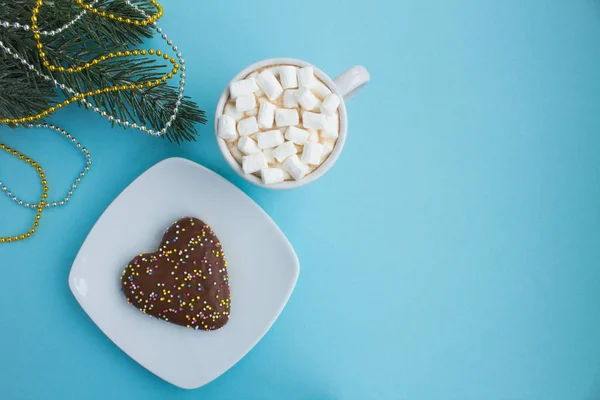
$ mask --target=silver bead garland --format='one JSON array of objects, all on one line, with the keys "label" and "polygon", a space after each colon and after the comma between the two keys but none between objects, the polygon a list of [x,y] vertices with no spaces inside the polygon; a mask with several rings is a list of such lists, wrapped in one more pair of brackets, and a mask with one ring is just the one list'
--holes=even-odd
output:
[{"label": "silver bead garland", "polygon": [[[61,27],[51,31],[39,31],[38,33],[43,36],[54,36],[61,33],[65,30],[69,29],[72,25],[79,21],[87,12],[85,9],[72,20],[67,23]],[[26,31],[30,31],[30,26],[26,24],[21,24],[18,22],[9,23],[8,21],[0,21],[0,26],[7,28],[22,29]],[[100,0],[93,0],[89,5],[93,6]]]},{"label": "silver bead garland", "polygon": [[[86,164],[83,170],[81,171],[65,197],[61,200],[57,202],[46,202],[45,207],[55,207],[64,205],[70,201],[71,197],[81,181],[90,169],[92,164],[91,155],[86,148],[82,146],[80,142],[73,136],[64,130],[54,125],[48,124],[27,124],[26,128],[47,128],[55,131],[59,133],[69,140],[76,147],[82,152],[86,160]],[[38,208],[38,204],[31,204],[22,200],[12,193],[12,191],[0,181],[0,190],[2,191],[10,198],[19,205],[29,208],[36,209]]]},{"label": "silver bead garland", "polygon": [[[177,98],[173,112],[163,128],[159,131],[135,124],[136,129],[154,136],[163,136],[176,118],[184,95],[185,79],[185,61],[178,50],[177,46],[172,43],[171,47],[175,53],[181,66],[181,71],[179,89]],[[0,40],[0,47],[7,55],[11,55],[16,59],[35,73],[47,81],[51,81],[54,86],[66,91],[74,96],[81,94],[73,89],[61,83],[40,71],[21,56],[13,51]],[[105,111],[102,111],[86,99],[78,100],[89,108],[93,108],[93,111],[105,118],[112,117],[111,122],[125,127],[124,121],[117,117],[112,116]],[[140,13],[144,18],[148,17],[147,13],[129,0],[124,0],[128,5]],[[155,23],[151,26],[162,36],[163,30]],[[74,22],[71,21],[64,26],[72,26]],[[162,39],[168,42],[168,36],[164,34],[167,39]],[[21,29],[25,29],[23,25],[19,25]],[[134,127],[130,122],[130,127]]]},{"label": "silver bead garland", "polygon": [[[161,37],[174,51],[181,67],[180,81],[177,99],[172,113],[162,129],[157,131],[142,125],[118,118],[97,107],[86,99],[79,99],[83,104],[111,122],[126,128],[130,127],[155,136],[163,136],[176,118],[184,95],[185,79],[185,62],[178,48],[155,22],[152,26],[161,36]],[[83,178],[91,168],[91,156],[87,149],[80,144],[75,137],[58,127],[50,124],[26,124],[27,128],[48,128],[60,133],[72,142],[84,155],[86,159],[86,165],[74,182],[64,199],[57,202],[47,202],[45,207],[58,207],[67,204]],[[68,92],[74,96],[80,94],[75,90],[38,70],[23,57],[13,51],[0,40],[0,48],[6,54],[13,57],[46,81],[51,81],[54,86]],[[59,28],[49,31],[38,31],[42,36],[54,36],[68,29],[81,19],[88,12],[84,10],[75,17],[75,18]],[[26,202],[13,194],[11,190],[0,181],[0,190],[19,205],[29,208],[37,209],[39,205]],[[21,29],[26,31],[30,31],[30,26],[16,22],[0,21],[0,27],[5,28]],[[125,0],[128,6],[134,9],[144,18],[148,17],[147,13],[129,0]],[[94,0],[90,5],[96,4],[99,0]]]}]

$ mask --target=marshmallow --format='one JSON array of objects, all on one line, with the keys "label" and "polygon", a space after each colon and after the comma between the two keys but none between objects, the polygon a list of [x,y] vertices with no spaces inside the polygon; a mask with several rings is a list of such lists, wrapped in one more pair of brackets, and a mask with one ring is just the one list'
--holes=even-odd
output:
[{"label": "marshmallow", "polygon": [[232,99],[235,99],[240,96],[245,95],[251,94],[259,90],[256,80],[252,78],[242,80],[230,83],[230,94]]},{"label": "marshmallow", "polygon": [[258,108],[253,108],[253,109],[248,111],[243,114],[248,117],[253,116],[257,116],[258,114]]},{"label": "marshmallow", "polygon": [[319,129],[323,129],[325,125],[325,117],[324,115],[311,112],[306,112],[306,110],[303,114],[303,127],[308,128]]},{"label": "marshmallow", "polygon": [[276,160],[280,162],[282,162],[289,157],[297,153],[297,149],[296,148],[292,142],[285,142],[273,150],[273,155]]},{"label": "marshmallow", "polygon": [[319,98],[323,99],[325,98],[332,93],[330,89],[321,81],[317,79],[316,78],[313,84],[310,88]]},{"label": "marshmallow", "polygon": [[299,86],[302,87],[310,87],[314,84],[315,80],[314,71],[313,67],[309,66],[309,67],[300,68],[298,71],[298,76]]},{"label": "marshmallow", "polygon": [[324,140],[322,144],[323,144],[323,154],[326,155],[330,154],[333,150],[335,146],[335,141],[333,140]]},{"label": "marshmallow", "polygon": [[297,88],[298,86],[297,71],[297,67],[291,66],[281,66],[279,69],[281,85],[282,85],[283,89]]},{"label": "marshmallow", "polygon": [[324,116],[325,124],[323,130],[321,134],[321,138],[326,139],[337,139],[339,135],[339,119],[337,115],[331,116]]},{"label": "marshmallow", "polygon": [[230,151],[235,160],[240,164],[242,163],[242,161],[244,154],[236,147],[232,147],[231,146]]},{"label": "marshmallow", "polygon": [[257,82],[260,87],[271,101],[276,100],[283,93],[283,89],[281,85],[271,70],[265,70],[258,75]]},{"label": "marshmallow", "polygon": [[285,136],[286,139],[297,144],[304,145],[306,142],[309,136],[309,132],[305,130],[298,128],[294,126],[290,126],[287,130]]},{"label": "marshmallow", "polygon": [[279,168],[267,168],[261,170],[261,179],[264,184],[270,184],[279,183],[284,181],[284,171]]},{"label": "marshmallow", "polygon": [[268,168],[267,160],[262,152],[260,152],[250,155],[244,156],[242,160],[242,168],[245,173],[248,174],[254,173],[266,168]]},{"label": "marshmallow", "polygon": [[322,113],[330,116],[333,115],[338,108],[340,104],[340,99],[337,95],[332,93],[333,94],[328,95],[323,102],[320,107],[320,109]]},{"label": "marshmallow", "polygon": [[259,130],[256,117],[253,117],[255,116],[243,119],[238,122],[238,131],[240,135],[249,135],[258,132]]},{"label": "marshmallow", "polygon": [[238,112],[234,103],[227,103],[225,107],[224,114],[229,116],[233,118],[236,122],[243,118],[244,117],[244,113],[242,112]]},{"label": "marshmallow", "polygon": [[258,114],[258,123],[259,127],[269,129],[273,127],[274,120],[275,114],[276,106],[264,99],[260,100],[260,110]]},{"label": "marshmallow", "polygon": [[280,68],[278,67],[271,67],[267,69],[276,77],[278,77],[280,74]]},{"label": "marshmallow", "polygon": [[[257,91],[254,92],[255,96],[260,97],[264,96],[264,92],[259,87]],[[256,70],[249,75],[249,78],[253,78],[256,80],[258,76],[259,73]]]},{"label": "marshmallow", "polygon": [[289,109],[298,107],[298,102],[295,95],[298,91],[299,90],[287,90],[284,92],[283,103],[284,108],[289,108]]},{"label": "marshmallow", "polygon": [[244,112],[249,111],[255,108],[256,106],[256,100],[254,94],[250,93],[251,94],[241,95],[236,98],[236,110],[239,112]]},{"label": "marshmallow", "polygon": [[238,149],[243,153],[247,155],[255,154],[260,152],[261,151],[256,142],[251,138],[247,136],[244,136],[239,139],[238,144]]},{"label": "marshmallow", "polygon": [[284,180],[291,180],[292,178],[292,177],[287,170],[283,169],[284,176]]},{"label": "marshmallow", "polygon": [[319,143],[311,142],[307,142],[304,146],[301,161],[306,164],[316,165],[320,164],[323,152],[323,146]]},{"label": "marshmallow", "polygon": [[320,140],[319,134],[317,130],[313,129],[307,129],[309,133],[308,141],[313,142],[317,142],[317,144]]},{"label": "marshmallow", "polygon": [[275,118],[277,127],[283,127],[297,125],[299,124],[299,118],[298,111],[294,109],[285,109],[277,108],[275,114]]},{"label": "marshmallow", "polygon": [[283,164],[283,166],[290,174],[295,180],[299,180],[303,178],[309,171],[309,167],[300,161],[297,155],[293,155],[286,160]]},{"label": "marshmallow", "polygon": [[295,93],[295,97],[297,101],[302,107],[304,109],[310,111],[314,110],[319,104],[319,101],[316,96],[312,93],[310,89],[306,88],[301,88]]},{"label": "marshmallow", "polygon": [[279,129],[259,133],[257,134],[258,146],[260,149],[264,149],[271,148],[278,146],[283,143],[284,143],[284,139],[283,135]]},{"label": "marshmallow", "polygon": [[218,136],[226,140],[233,139],[237,138],[238,136],[237,132],[235,128],[236,121],[231,117],[227,115],[220,115],[218,123]]},{"label": "marshmallow", "polygon": [[269,164],[273,164],[275,163],[275,159],[273,155],[273,150],[275,149],[269,148],[263,150],[263,154],[264,154],[266,159]]}]

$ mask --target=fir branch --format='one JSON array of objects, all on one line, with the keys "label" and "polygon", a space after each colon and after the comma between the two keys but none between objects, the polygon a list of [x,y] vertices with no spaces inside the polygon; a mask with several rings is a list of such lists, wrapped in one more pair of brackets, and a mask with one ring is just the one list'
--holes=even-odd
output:
[{"label": "fir branch", "polygon": [[35,114],[47,108],[48,104],[56,102],[57,97],[51,84],[32,73],[24,73],[23,69],[23,65],[12,57],[0,57],[0,118],[13,115]]},{"label": "fir branch", "polygon": [[[144,39],[152,36],[153,30],[146,26],[126,25],[87,12],[72,28],[58,35],[43,37],[44,51],[51,62],[68,66],[79,65],[90,59],[107,53],[134,49],[142,43]],[[51,73],[43,67],[31,32],[12,30],[0,30],[0,36],[5,43],[39,69],[79,92],[105,87],[157,80],[170,70],[154,57],[142,57],[111,59],[76,74]],[[178,93],[176,88],[166,85],[160,85],[152,88],[138,89],[133,91],[113,92],[87,99],[116,117],[150,127],[156,130],[162,129],[174,109]],[[0,68],[7,66],[0,82],[0,118],[20,116],[40,111],[57,102],[47,81],[41,80],[15,60],[0,53]],[[179,107],[179,114],[165,135],[170,141],[193,140],[197,133],[194,123],[206,123],[205,112],[200,110],[187,96]],[[82,10],[71,0],[45,0],[38,21],[41,30],[51,30],[61,26],[75,17]],[[35,0],[16,0],[0,7],[0,19],[28,23]],[[121,1],[100,0],[95,6],[113,14],[131,18],[140,18],[139,13]],[[151,14],[155,11],[148,1],[135,1],[136,5]],[[15,97],[19,90],[22,97],[19,102]]]}]

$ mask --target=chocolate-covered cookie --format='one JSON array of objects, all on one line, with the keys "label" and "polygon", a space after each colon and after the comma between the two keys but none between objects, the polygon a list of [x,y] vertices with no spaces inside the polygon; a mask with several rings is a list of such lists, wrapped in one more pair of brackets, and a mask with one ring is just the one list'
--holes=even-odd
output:
[{"label": "chocolate-covered cookie", "polygon": [[221,328],[228,322],[230,310],[230,292],[226,259],[221,245],[217,237],[210,227],[197,218],[186,217],[179,220],[167,229],[157,252],[138,255],[126,266],[121,278],[123,291],[128,301],[142,312],[163,320],[190,328],[209,331]]}]

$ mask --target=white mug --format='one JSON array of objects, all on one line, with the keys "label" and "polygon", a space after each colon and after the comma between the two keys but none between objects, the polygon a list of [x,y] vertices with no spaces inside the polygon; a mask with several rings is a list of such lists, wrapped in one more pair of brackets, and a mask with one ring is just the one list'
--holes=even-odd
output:
[{"label": "white mug", "polygon": [[354,66],[332,80],[329,76],[312,64],[297,59],[287,58],[275,58],[261,61],[250,65],[234,77],[230,83],[243,79],[254,71],[272,65],[295,65],[299,67],[313,66],[315,75],[325,83],[341,100],[339,108],[340,120],[340,133],[334,148],[324,163],[311,173],[298,181],[292,180],[270,185],[265,185],[260,178],[252,174],[245,174],[242,169],[229,150],[226,141],[217,135],[219,117],[223,114],[224,108],[229,96],[229,84],[223,92],[216,107],[215,120],[215,132],[220,150],[228,164],[244,179],[261,187],[272,189],[293,189],[311,183],[326,173],[337,160],[343,148],[346,139],[348,122],[345,104],[351,98],[364,86],[369,82],[370,76],[367,70],[361,66]]}]

